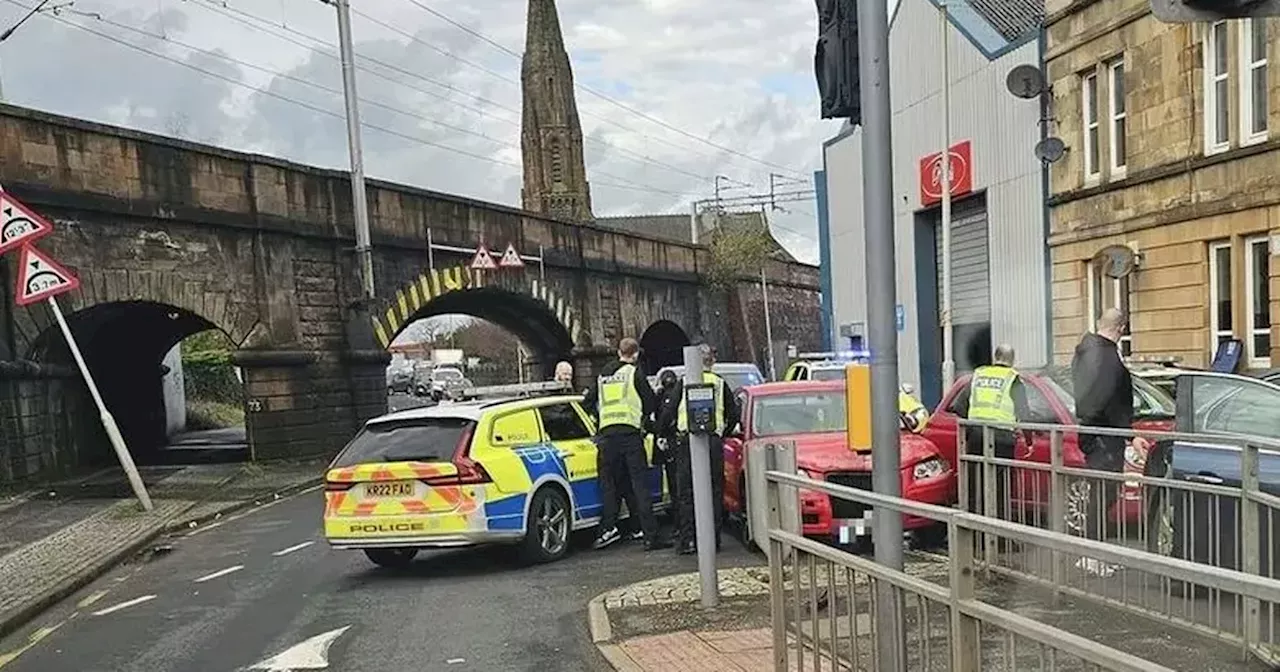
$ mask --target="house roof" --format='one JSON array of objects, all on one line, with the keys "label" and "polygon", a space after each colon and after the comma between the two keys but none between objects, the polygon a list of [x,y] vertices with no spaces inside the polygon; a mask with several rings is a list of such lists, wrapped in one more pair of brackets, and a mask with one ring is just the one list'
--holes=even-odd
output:
[{"label": "house roof", "polygon": [[[596,217],[595,224],[620,231],[646,235],[683,243],[692,243],[690,215],[668,215],[643,215]],[[773,255],[775,259],[791,262],[798,261],[777,240],[768,228],[767,217],[762,212],[728,213],[721,215],[708,225],[708,213],[703,213],[700,224],[702,233],[706,233],[717,226],[732,229],[763,227],[774,241],[775,249]]]},{"label": "house roof", "polygon": [[984,19],[1004,38],[1011,43],[1023,41],[1028,35],[1033,36],[1039,31],[1045,16],[1044,0],[967,0],[973,9]]}]

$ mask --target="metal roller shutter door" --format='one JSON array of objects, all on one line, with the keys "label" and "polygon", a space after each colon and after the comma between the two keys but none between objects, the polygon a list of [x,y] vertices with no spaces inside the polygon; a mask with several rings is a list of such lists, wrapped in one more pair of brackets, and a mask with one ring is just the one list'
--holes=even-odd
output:
[{"label": "metal roller shutter door", "polygon": [[[991,319],[988,226],[985,199],[978,197],[956,203],[952,213],[952,325],[989,323]],[[935,227],[939,309],[942,304],[942,256],[941,225]]]}]

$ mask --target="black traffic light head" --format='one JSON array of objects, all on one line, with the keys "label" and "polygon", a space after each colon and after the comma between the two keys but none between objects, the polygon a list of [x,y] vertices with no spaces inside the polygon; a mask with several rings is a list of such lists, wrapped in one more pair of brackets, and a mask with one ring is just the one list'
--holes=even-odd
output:
[{"label": "black traffic light head", "polygon": [[821,118],[845,118],[855,125],[861,123],[861,107],[858,44],[857,8],[856,0],[817,0],[819,38],[815,50],[815,75],[820,95]]},{"label": "black traffic light head", "polygon": [[1210,22],[1227,19],[1255,18],[1280,16],[1280,0],[1150,0],[1150,6],[1153,14],[1158,20],[1168,23],[1187,23]]}]

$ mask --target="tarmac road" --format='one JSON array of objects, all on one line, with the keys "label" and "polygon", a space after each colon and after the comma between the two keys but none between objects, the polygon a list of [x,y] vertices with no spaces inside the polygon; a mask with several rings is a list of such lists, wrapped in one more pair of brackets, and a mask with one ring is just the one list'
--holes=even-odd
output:
[{"label": "tarmac road", "polygon": [[[589,640],[584,605],[592,597],[610,588],[667,574],[697,570],[695,559],[665,551],[645,554],[637,544],[620,544],[604,551],[589,550],[589,538],[579,540],[580,549],[560,563],[521,568],[504,549],[466,549],[423,554],[411,569],[400,573],[375,567],[361,553],[331,551],[318,534],[322,493],[311,491],[166,540],[172,549],[115,570],[0,643],[1,672],[230,672],[244,670],[325,670],[363,672],[461,670],[565,672],[610,670]],[[728,538],[721,556],[721,566],[759,562]]]}]

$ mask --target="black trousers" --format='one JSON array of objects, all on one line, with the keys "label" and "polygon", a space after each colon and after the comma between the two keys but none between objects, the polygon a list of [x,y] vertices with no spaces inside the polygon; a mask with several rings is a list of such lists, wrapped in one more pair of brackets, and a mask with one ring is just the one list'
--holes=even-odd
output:
[{"label": "black trousers", "polygon": [[674,525],[674,529],[679,530],[680,513],[678,505],[677,494],[679,471],[676,457],[677,449],[679,444],[674,436],[667,436],[667,450],[660,450],[655,447],[654,458],[654,465],[661,467],[665,478],[666,490],[670,498],[669,511]]},{"label": "black trousers", "polygon": [[[1114,481],[1090,478],[1088,508],[1084,533],[1088,539],[1103,540],[1110,516],[1110,510],[1118,499],[1121,483]],[[1088,469],[1118,473],[1123,472],[1124,464],[1125,438],[1116,436],[1103,436],[1087,435],[1080,438]]]},{"label": "black trousers", "polygon": [[[995,517],[1004,520],[1010,520],[1012,504],[1008,497],[1008,488],[1012,473],[1010,469],[998,466],[995,470],[996,481],[995,486]],[[983,478],[984,471],[982,463],[963,463],[967,465],[969,477],[969,512],[984,515],[982,496],[984,491]],[[1015,438],[1010,431],[993,430],[993,450],[995,458],[1010,459],[1015,458]],[[966,452],[972,455],[983,455],[983,433],[982,428],[971,427],[966,429]]]},{"label": "black trousers", "polygon": [[645,452],[642,434],[638,431],[617,430],[597,436],[597,471],[603,510],[600,525],[602,531],[617,527],[620,500],[625,500],[631,516],[638,519],[646,539],[656,539],[658,531],[648,484],[648,461]]},{"label": "black trousers", "polygon": [[[676,530],[679,543],[684,544],[696,541],[693,486],[690,445],[687,435],[681,435],[675,452],[677,477],[676,498]],[[709,441],[715,536],[718,544],[724,516],[723,494],[725,469],[722,438],[711,434]]]}]

